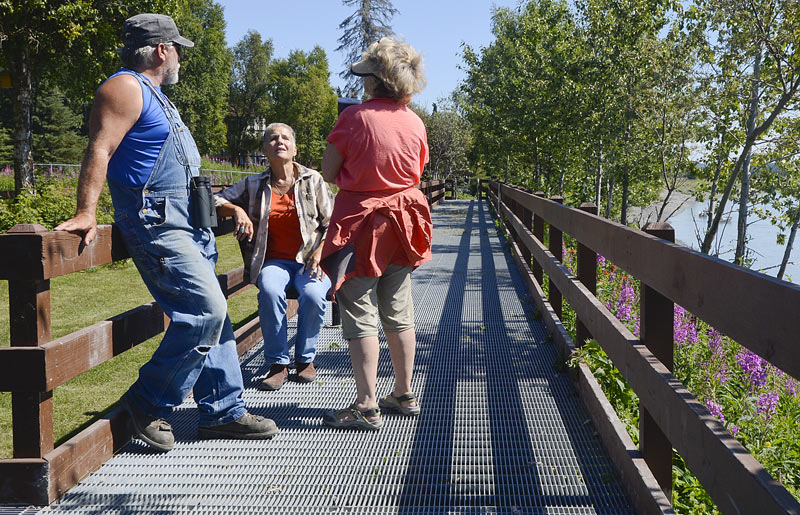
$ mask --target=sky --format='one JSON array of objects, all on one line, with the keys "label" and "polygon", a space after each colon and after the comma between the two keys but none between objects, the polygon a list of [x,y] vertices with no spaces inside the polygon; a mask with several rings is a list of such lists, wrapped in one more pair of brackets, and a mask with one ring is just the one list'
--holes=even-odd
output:
[{"label": "sky", "polygon": [[[462,41],[476,50],[489,45],[493,40],[491,29],[491,13],[493,7],[516,8],[518,0],[393,0],[393,6],[399,11],[390,22],[394,32],[404,37],[405,41],[422,53],[425,59],[427,88],[413,99],[415,103],[429,109],[439,98],[448,97],[465,75],[458,67],[464,62],[461,58]],[[337,75],[344,67],[345,52],[335,52],[341,32],[338,25],[355,10],[343,5],[341,0],[288,0],[273,2],[266,0],[217,0],[224,8],[227,25],[226,36],[228,46],[233,47],[251,29],[257,31],[265,39],[272,39],[275,58],[285,58],[293,50],[311,51],[317,44],[325,50],[329,63],[331,86],[342,87],[345,82]]]}]

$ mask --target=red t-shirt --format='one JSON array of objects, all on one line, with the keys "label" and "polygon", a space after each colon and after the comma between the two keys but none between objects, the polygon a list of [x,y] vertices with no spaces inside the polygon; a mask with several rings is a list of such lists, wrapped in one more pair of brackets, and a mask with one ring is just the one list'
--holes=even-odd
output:
[{"label": "red t-shirt", "polygon": [[336,182],[340,189],[359,192],[378,191],[395,191],[407,188],[419,183],[423,168],[428,161],[428,148],[426,130],[423,121],[405,105],[383,98],[375,98],[358,105],[350,106],[341,113],[334,128],[326,140],[335,146],[343,160]]},{"label": "red t-shirt", "polygon": [[277,195],[272,191],[267,234],[267,247],[265,259],[278,259],[296,261],[298,253],[303,243],[299,220],[294,202],[294,196],[293,192],[282,195]]}]

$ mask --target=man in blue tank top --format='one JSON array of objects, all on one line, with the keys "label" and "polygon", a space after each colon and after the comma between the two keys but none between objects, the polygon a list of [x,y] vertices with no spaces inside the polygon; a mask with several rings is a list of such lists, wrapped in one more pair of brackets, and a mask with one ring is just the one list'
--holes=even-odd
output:
[{"label": "man in blue tank top", "polygon": [[96,204],[107,177],[115,211],[115,223],[148,289],[171,321],[162,341],[150,361],[141,367],[138,378],[121,400],[130,416],[135,435],[157,450],[168,451],[175,445],[171,425],[163,419],[192,392],[199,411],[198,438],[264,439],[279,432],[273,420],[247,413],[242,399],[243,383],[234,334],[227,313],[227,305],[214,271],[217,253],[213,232],[194,218],[191,179],[199,174],[200,157],[195,143],[172,103],[162,94],[160,86],[177,83],[181,48],[195,45],[180,35],[173,19],[165,15],[142,14],[126,19],[123,28],[122,68],[97,89],[90,119],[90,141],[82,163],[78,189],[78,207],[75,216],[54,229],[82,234],[86,245],[91,244],[97,234]]}]

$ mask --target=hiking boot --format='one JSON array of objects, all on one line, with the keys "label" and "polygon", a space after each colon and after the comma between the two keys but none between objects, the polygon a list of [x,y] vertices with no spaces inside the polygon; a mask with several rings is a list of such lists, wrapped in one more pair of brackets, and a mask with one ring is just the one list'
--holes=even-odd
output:
[{"label": "hiking boot", "polygon": [[317,374],[313,362],[307,363],[296,363],[296,381],[303,383],[309,383],[315,381]]},{"label": "hiking boot", "polygon": [[273,420],[260,416],[246,413],[234,421],[222,425],[214,426],[198,427],[197,434],[197,439],[269,439],[280,431]]},{"label": "hiking boot", "polygon": [[280,389],[287,380],[288,376],[288,365],[276,364],[271,365],[269,373],[259,386],[261,390],[275,391]]},{"label": "hiking boot", "polygon": [[121,400],[121,406],[126,410],[129,415],[134,436],[140,439],[154,449],[165,453],[174,447],[174,437],[171,425],[164,419],[153,417],[146,414],[134,406],[124,396]]}]

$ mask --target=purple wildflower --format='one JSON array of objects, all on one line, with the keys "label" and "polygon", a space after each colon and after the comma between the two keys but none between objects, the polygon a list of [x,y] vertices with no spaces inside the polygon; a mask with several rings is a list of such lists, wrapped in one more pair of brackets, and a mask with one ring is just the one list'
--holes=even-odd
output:
[{"label": "purple wildflower", "polygon": [[683,308],[676,304],[674,307],[674,339],[677,345],[691,345],[696,344],[699,340],[696,324],[694,318]]},{"label": "purple wildflower", "polygon": [[705,404],[711,414],[716,417],[725,425],[726,422],[724,415],[722,411],[722,406],[714,401],[709,399],[705,400]]},{"label": "purple wildflower", "polygon": [[737,363],[748,377],[748,378],[752,390],[763,387],[766,383],[768,372],[767,363],[759,356],[747,350],[744,350],[736,355],[736,359]]},{"label": "purple wildflower", "polygon": [[716,351],[721,348],[722,340],[722,334],[712,328],[709,328],[708,333],[708,344],[710,348]]},{"label": "purple wildflower", "polygon": [[797,381],[790,377],[787,377],[785,383],[786,390],[789,395],[796,396],[797,394],[797,388],[798,384]]},{"label": "purple wildflower", "polygon": [[606,262],[606,261],[603,255],[597,254],[596,262],[602,267],[605,266]]},{"label": "purple wildflower", "polygon": [[768,417],[776,412],[779,398],[778,394],[772,393],[766,393],[761,395],[760,395],[757,401],[757,407],[758,413],[762,413]]},{"label": "purple wildflower", "polygon": [[740,431],[739,427],[735,425],[731,425],[729,429],[732,435],[735,437]]}]

